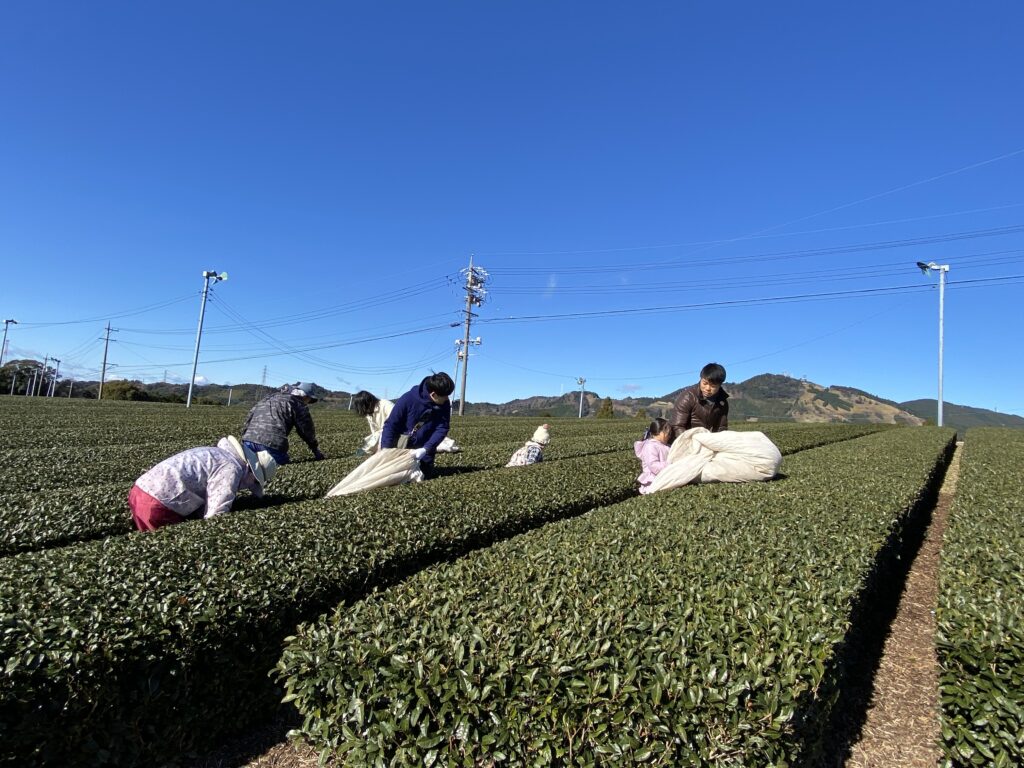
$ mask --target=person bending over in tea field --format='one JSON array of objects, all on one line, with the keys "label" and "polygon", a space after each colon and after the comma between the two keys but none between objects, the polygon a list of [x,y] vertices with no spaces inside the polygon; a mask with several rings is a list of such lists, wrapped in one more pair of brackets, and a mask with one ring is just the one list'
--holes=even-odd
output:
[{"label": "person bending over in tea field", "polygon": [[277,463],[268,451],[254,451],[230,435],[220,440],[216,446],[206,446],[185,450],[159,463],[136,480],[127,498],[137,530],[152,530],[189,519],[210,518],[228,512],[240,490],[248,490],[259,498],[277,470]]},{"label": "person bending over in tea field", "polygon": [[286,385],[276,392],[259,401],[250,411],[243,425],[241,437],[243,443],[254,451],[268,450],[279,466],[290,462],[288,434],[294,429],[307,445],[317,461],[326,458],[319,449],[314,424],[307,405],[318,400],[312,393],[313,383],[301,382],[293,385]]},{"label": "person bending over in tea field", "polygon": [[418,461],[425,477],[432,477],[434,473],[434,457],[442,441],[446,438],[450,427],[451,405],[449,398],[456,386],[448,373],[440,372],[424,378],[419,385],[412,388],[397,400],[391,413],[383,425],[380,447],[385,449],[398,447],[414,450],[414,456]]},{"label": "person bending over in tea field", "polygon": [[378,398],[368,391],[362,390],[354,395],[352,403],[356,413],[366,418],[370,429],[370,434],[365,438],[361,447],[357,452],[358,455],[373,454],[379,450],[384,424],[390,415],[394,407],[394,403],[390,400]]}]

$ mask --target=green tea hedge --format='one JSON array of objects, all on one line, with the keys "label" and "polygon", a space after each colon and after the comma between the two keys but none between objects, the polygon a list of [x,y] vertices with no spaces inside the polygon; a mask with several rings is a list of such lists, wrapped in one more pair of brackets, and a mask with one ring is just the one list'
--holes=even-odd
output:
[{"label": "green tea hedge", "polygon": [[[144,454],[140,446],[108,446],[83,450],[61,449],[64,462],[56,461],[53,453],[40,449],[21,456],[22,474],[47,474],[46,488],[35,488],[33,484],[5,475],[0,493],[0,556],[65,545],[106,536],[127,534],[133,531],[126,495],[136,477],[151,465],[188,446],[177,443],[146,445]],[[300,461],[281,468],[269,489],[268,497],[260,502],[245,495],[236,502],[235,512],[275,506],[295,500],[319,498],[364,459],[347,454],[321,462]],[[503,466],[518,444],[510,438],[526,425],[508,424],[494,419],[463,431],[470,438],[460,454],[438,454],[437,465],[444,472],[468,471]],[[631,449],[637,425],[623,421],[612,431],[594,434],[592,424],[576,422],[557,426],[563,437],[545,451],[546,461]],[[808,425],[778,424],[763,427],[784,454],[877,431],[879,425]],[[60,469],[69,461],[77,467],[74,475]],[[115,479],[98,482],[100,476]]]},{"label": "green tea hedge", "polygon": [[959,480],[942,549],[937,617],[937,646],[941,672],[943,766],[1024,766],[1024,524],[1024,431],[988,428],[967,431]]},{"label": "green tea hedge", "polygon": [[7,660],[0,679],[0,762],[9,765],[169,765],[180,753],[216,744],[218,739],[271,710],[280,695],[267,675],[280,655],[282,639],[296,627],[341,600],[355,600],[375,586],[390,583],[430,563],[458,555],[537,525],[621,500],[635,493],[636,458],[624,452],[454,476],[416,485],[382,489],[357,496],[318,500],[139,534],[0,559],[0,658]]},{"label": "green tea hedge", "polygon": [[784,479],[769,483],[689,487],[631,500],[555,524],[418,573],[404,582],[305,626],[290,640],[277,669],[288,696],[305,716],[301,733],[327,756],[352,766],[512,765],[785,765],[814,758],[822,746],[828,717],[843,687],[851,625],[871,609],[871,600],[898,554],[908,527],[918,524],[933,500],[954,444],[951,429],[904,429],[786,457]]}]

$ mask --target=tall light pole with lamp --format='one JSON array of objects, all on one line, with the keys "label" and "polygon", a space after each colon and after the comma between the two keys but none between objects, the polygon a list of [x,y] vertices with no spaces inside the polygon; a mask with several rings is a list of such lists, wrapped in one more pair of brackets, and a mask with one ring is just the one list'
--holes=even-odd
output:
[{"label": "tall light pole with lamp", "polygon": [[944,290],[946,279],[946,274],[949,270],[949,265],[940,265],[934,262],[925,263],[920,261],[915,264],[926,277],[933,270],[939,272],[939,308],[938,331],[938,381],[937,404],[937,426],[943,426],[943,335],[944,313]]},{"label": "tall light pole with lamp", "polygon": [[218,273],[207,270],[202,273],[204,280],[204,287],[202,293],[200,314],[198,323],[194,357],[192,372],[187,396],[186,407],[190,407],[191,403],[197,367],[205,309],[209,291],[210,281],[216,282],[227,280],[228,276],[226,272]]},{"label": "tall light pole with lamp", "polygon": [[577,383],[580,387],[580,397],[579,414],[578,418],[582,418],[584,395],[584,387],[587,380],[583,377],[578,377]]}]

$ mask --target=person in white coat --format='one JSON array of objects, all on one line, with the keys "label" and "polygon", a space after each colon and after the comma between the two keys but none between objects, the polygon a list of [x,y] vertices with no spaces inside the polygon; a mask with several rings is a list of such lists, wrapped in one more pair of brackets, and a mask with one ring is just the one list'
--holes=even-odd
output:
[{"label": "person in white coat", "polygon": [[358,455],[373,454],[379,450],[383,427],[394,407],[394,403],[390,400],[378,398],[370,392],[363,390],[353,396],[352,404],[356,413],[366,418],[370,429],[369,435],[365,438],[361,447],[357,452]]},{"label": "person in white coat", "polygon": [[160,462],[136,480],[129,494],[129,505],[137,529],[146,531],[200,517],[208,519],[228,512],[240,490],[248,490],[258,497],[262,496],[265,485],[273,478],[278,465],[268,451],[254,451],[232,436],[220,439],[217,445],[188,449]]}]

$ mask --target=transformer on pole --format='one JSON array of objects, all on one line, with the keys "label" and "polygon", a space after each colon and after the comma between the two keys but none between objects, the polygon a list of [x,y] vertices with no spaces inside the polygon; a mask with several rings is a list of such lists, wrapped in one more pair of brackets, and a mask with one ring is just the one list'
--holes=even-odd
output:
[{"label": "transformer on pole", "polygon": [[210,281],[216,282],[220,281],[227,280],[228,276],[226,272],[218,273],[208,270],[202,273],[204,280],[204,286],[201,299],[201,306],[198,325],[192,372],[187,396],[186,407],[190,407],[191,403],[198,360],[205,308],[209,291]]},{"label": "transformer on pole", "polygon": [[478,345],[482,342],[479,337],[471,342],[470,335],[471,319],[475,316],[472,310],[472,306],[481,306],[486,296],[486,290],[484,286],[488,278],[488,273],[482,268],[473,266],[472,256],[470,258],[469,267],[461,271],[466,275],[466,300],[464,336],[461,349],[463,362],[458,414],[464,415],[465,397],[468,371],[469,345],[473,343]]}]

